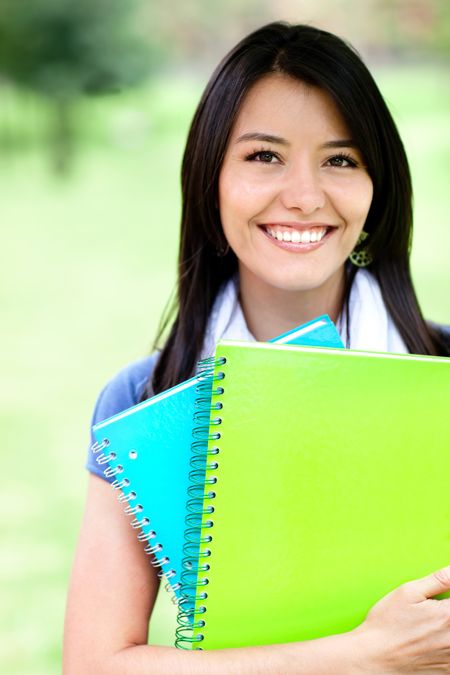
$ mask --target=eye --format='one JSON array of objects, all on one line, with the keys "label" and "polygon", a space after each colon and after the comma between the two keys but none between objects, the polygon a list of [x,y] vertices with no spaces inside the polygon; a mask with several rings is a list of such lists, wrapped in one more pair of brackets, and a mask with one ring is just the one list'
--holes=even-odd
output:
[{"label": "eye", "polygon": [[254,152],[247,156],[246,159],[248,161],[254,161],[263,163],[268,164],[275,163],[275,161],[279,161],[279,157],[273,152],[268,150],[259,150],[261,151]]},{"label": "eye", "polygon": [[358,162],[350,156],[345,154],[340,153],[329,158],[327,162],[330,166],[340,168],[355,168],[358,166]]}]

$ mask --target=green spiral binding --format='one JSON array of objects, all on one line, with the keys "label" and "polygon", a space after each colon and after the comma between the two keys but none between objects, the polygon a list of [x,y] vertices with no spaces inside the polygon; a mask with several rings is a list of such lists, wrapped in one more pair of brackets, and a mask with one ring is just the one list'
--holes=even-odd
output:
[{"label": "green spiral binding", "polygon": [[219,401],[212,402],[212,396],[221,396],[225,390],[218,384],[214,389],[214,384],[224,379],[224,373],[215,370],[225,364],[226,358],[211,357],[200,361],[198,369],[198,379],[192,436],[188,496],[185,521],[186,526],[181,577],[181,597],[179,602],[175,646],[182,649],[201,649],[196,644],[202,641],[203,637],[201,633],[194,636],[194,629],[204,627],[205,621],[201,617],[206,611],[205,606],[196,606],[197,602],[207,598],[207,592],[202,589],[210,583],[204,575],[209,569],[208,558],[210,554],[209,549],[201,548],[201,544],[209,544],[213,538],[211,534],[201,532],[205,529],[210,530],[214,524],[212,519],[204,520],[204,516],[208,516],[214,514],[214,506],[210,503],[215,497],[215,492],[211,488],[217,480],[214,476],[206,478],[206,471],[210,469],[215,470],[218,465],[215,456],[220,452],[217,446],[208,447],[210,441],[218,441],[221,433],[213,429],[221,424],[221,417],[212,417],[213,413],[221,410],[223,406]]}]

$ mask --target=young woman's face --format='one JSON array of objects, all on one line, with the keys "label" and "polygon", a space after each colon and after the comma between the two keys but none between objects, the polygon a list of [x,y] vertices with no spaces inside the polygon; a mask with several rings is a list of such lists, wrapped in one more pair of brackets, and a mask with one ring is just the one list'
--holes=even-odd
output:
[{"label": "young woman's face", "polygon": [[254,85],[245,99],[232,132],[220,174],[219,187],[220,214],[224,232],[230,246],[238,258],[241,279],[245,277],[246,285],[256,283],[291,291],[309,291],[322,288],[328,293],[331,286],[342,281],[345,262],[353,248],[364,225],[372,199],[373,187],[360,150],[354,144],[349,131],[331,97],[320,89],[282,75],[267,75]]}]

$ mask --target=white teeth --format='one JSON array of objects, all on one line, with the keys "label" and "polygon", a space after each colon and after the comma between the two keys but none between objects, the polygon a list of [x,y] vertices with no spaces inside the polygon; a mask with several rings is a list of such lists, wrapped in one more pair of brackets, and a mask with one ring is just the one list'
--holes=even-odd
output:
[{"label": "white teeth", "polygon": [[327,228],[325,227],[317,229],[299,231],[295,229],[282,231],[273,229],[269,227],[266,230],[268,234],[279,241],[307,244],[321,241],[325,234],[326,234]]},{"label": "white teeth", "polygon": [[301,233],[301,243],[307,244],[310,243],[310,231],[309,231],[306,230]]}]

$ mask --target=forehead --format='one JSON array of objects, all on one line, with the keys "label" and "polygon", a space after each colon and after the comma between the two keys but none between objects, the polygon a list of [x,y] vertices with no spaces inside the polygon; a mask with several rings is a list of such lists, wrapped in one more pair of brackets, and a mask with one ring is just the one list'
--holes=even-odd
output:
[{"label": "forehead", "polygon": [[287,133],[296,133],[303,131],[333,137],[350,137],[348,128],[339,110],[330,95],[318,86],[306,84],[302,81],[280,74],[269,74],[257,81],[248,92],[239,111],[232,133],[232,138],[249,131],[257,131],[272,132],[277,135],[283,130]]}]

